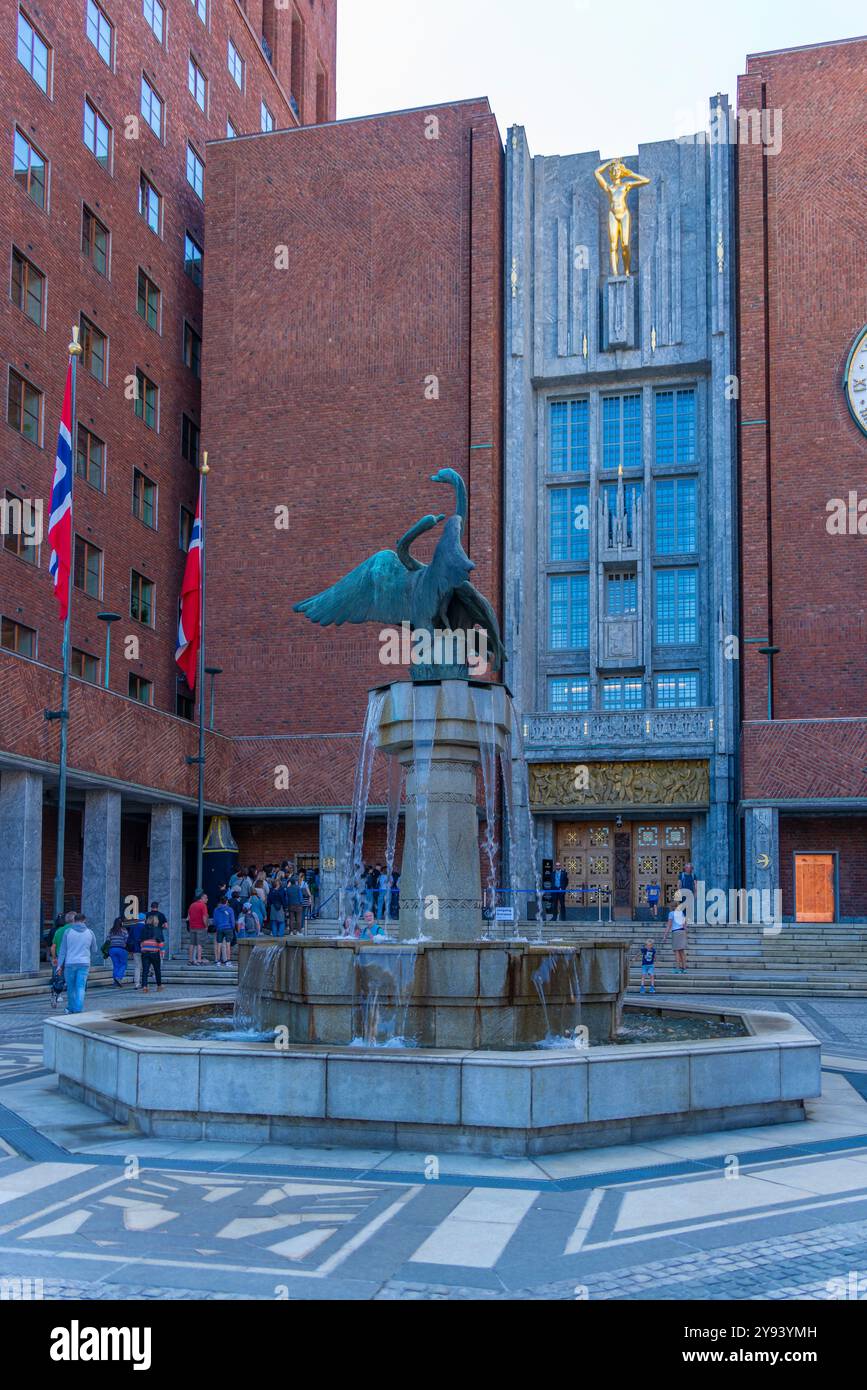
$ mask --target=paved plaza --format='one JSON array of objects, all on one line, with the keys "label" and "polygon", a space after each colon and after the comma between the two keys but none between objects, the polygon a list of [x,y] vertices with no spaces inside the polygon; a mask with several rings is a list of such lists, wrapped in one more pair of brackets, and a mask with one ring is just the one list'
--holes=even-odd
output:
[{"label": "paved plaza", "polygon": [[[47,998],[7,1001],[0,1010],[0,1278],[33,1281],[47,1299],[262,1299],[824,1300],[867,1296],[867,1016],[861,1002],[819,999],[749,1000],[738,1004],[790,1011],[823,1041],[823,1093],[802,1123],[658,1140],[649,1143],[526,1159],[147,1139],[57,1091],[55,1078],[42,1067],[41,1024],[50,1011]],[[168,988],[165,999],[189,996],[189,989]]]}]

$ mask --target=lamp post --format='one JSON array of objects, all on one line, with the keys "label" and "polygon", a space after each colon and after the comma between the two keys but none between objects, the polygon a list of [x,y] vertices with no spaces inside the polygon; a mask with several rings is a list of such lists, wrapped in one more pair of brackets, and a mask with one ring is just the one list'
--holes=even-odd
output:
[{"label": "lamp post", "polygon": [[768,721],[773,721],[773,664],[775,656],[782,650],[776,646],[770,645],[759,648],[759,653],[767,658],[768,664]]},{"label": "lamp post", "polygon": [[107,690],[110,685],[110,641],[111,627],[114,622],[119,621],[122,615],[112,612],[105,611],[97,614],[98,619],[106,624],[105,654],[104,669],[104,686]]},{"label": "lamp post", "polygon": [[213,666],[209,666],[204,669],[210,677],[209,714],[209,729],[214,730],[215,706],[215,680],[218,675],[222,674],[223,668]]}]

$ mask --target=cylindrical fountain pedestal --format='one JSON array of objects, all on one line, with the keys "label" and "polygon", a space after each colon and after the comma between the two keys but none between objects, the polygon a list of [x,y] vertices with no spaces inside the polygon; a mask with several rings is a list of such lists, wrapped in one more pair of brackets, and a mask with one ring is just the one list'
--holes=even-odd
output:
[{"label": "cylindrical fountain pedestal", "polygon": [[505,687],[492,683],[447,680],[423,683],[396,682],[388,688],[380,722],[378,746],[406,769],[405,833],[400,888],[401,905],[399,931],[402,940],[422,935],[441,941],[473,941],[484,929],[479,841],[478,772],[484,755],[492,771],[500,753],[511,749],[512,711]]}]

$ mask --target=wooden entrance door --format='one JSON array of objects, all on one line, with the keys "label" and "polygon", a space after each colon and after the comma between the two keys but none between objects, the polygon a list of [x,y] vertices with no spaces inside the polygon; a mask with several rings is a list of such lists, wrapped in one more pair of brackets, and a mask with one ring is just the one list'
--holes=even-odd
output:
[{"label": "wooden entrance door", "polygon": [[833,922],[835,918],[834,854],[795,853],[795,891],[796,921],[801,922]]},{"label": "wooden entrance door", "polygon": [[634,864],[634,901],[637,906],[647,908],[647,888],[652,882],[660,887],[659,914],[664,918],[676,899],[679,889],[679,876],[691,858],[691,822],[638,822],[634,828],[633,860]]},{"label": "wooden entrance door", "polygon": [[596,916],[601,893],[603,910],[613,902],[614,870],[614,825],[604,823],[565,823],[558,824],[557,839],[557,855],[569,875],[570,890],[566,899],[567,907],[591,908]]}]

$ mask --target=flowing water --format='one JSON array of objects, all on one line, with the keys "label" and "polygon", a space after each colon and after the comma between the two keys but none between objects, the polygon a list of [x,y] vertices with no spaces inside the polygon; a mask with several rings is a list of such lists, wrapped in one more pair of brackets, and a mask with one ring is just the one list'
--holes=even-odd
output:
[{"label": "flowing water", "polygon": [[484,691],[473,685],[470,690],[476,720],[484,794],[486,820],[483,847],[486,871],[484,897],[485,908],[490,912],[492,921],[497,902],[497,856],[498,848],[495,837],[496,817],[496,744],[492,690]]},{"label": "flowing water", "polygon": [[277,968],[283,947],[282,943],[254,948],[249,954],[246,967],[239,981],[233,1011],[233,1027],[237,1033],[249,1033],[262,1029],[261,1004],[263,996],[273,992]]},{"label": "flowing water", "polygon": [[539,998],[544,1020],[544,1037],[539,1041],[542,1046],[573,1046],[575,1029],[581,1025],[581,1000],[576,948],[565,948],[544,956],[531,977]]},{"label": "flowing water", "polygon": [[376,690],[370,692],[356,773],[347,848],[347,862],[342,880],[350,889],[350,900],[345,909],[358,916],[363,909],[364,895],[364,867],[363,850],[365,822],[379,729],[387,691]]},{"label": "flowing water", "polygon": [[413,723],[413,781],[416,804],[416,871],[418,939],[423,939],[423,924],[425,919],[426,877],[428,842],[428,803],[432,760],[436,729],[436,711],[440,688],[436,685],[414,685],[412,693]]},{"label": "flowing water", "polygon": [[416,1041],[407,1035],[408,1010],[411,1002],[417,957],[417,951],[411,947],[361,950],[356,953],[353,1009],[352,1046],[362,1047],[409,1048],[417,1045]]}]

